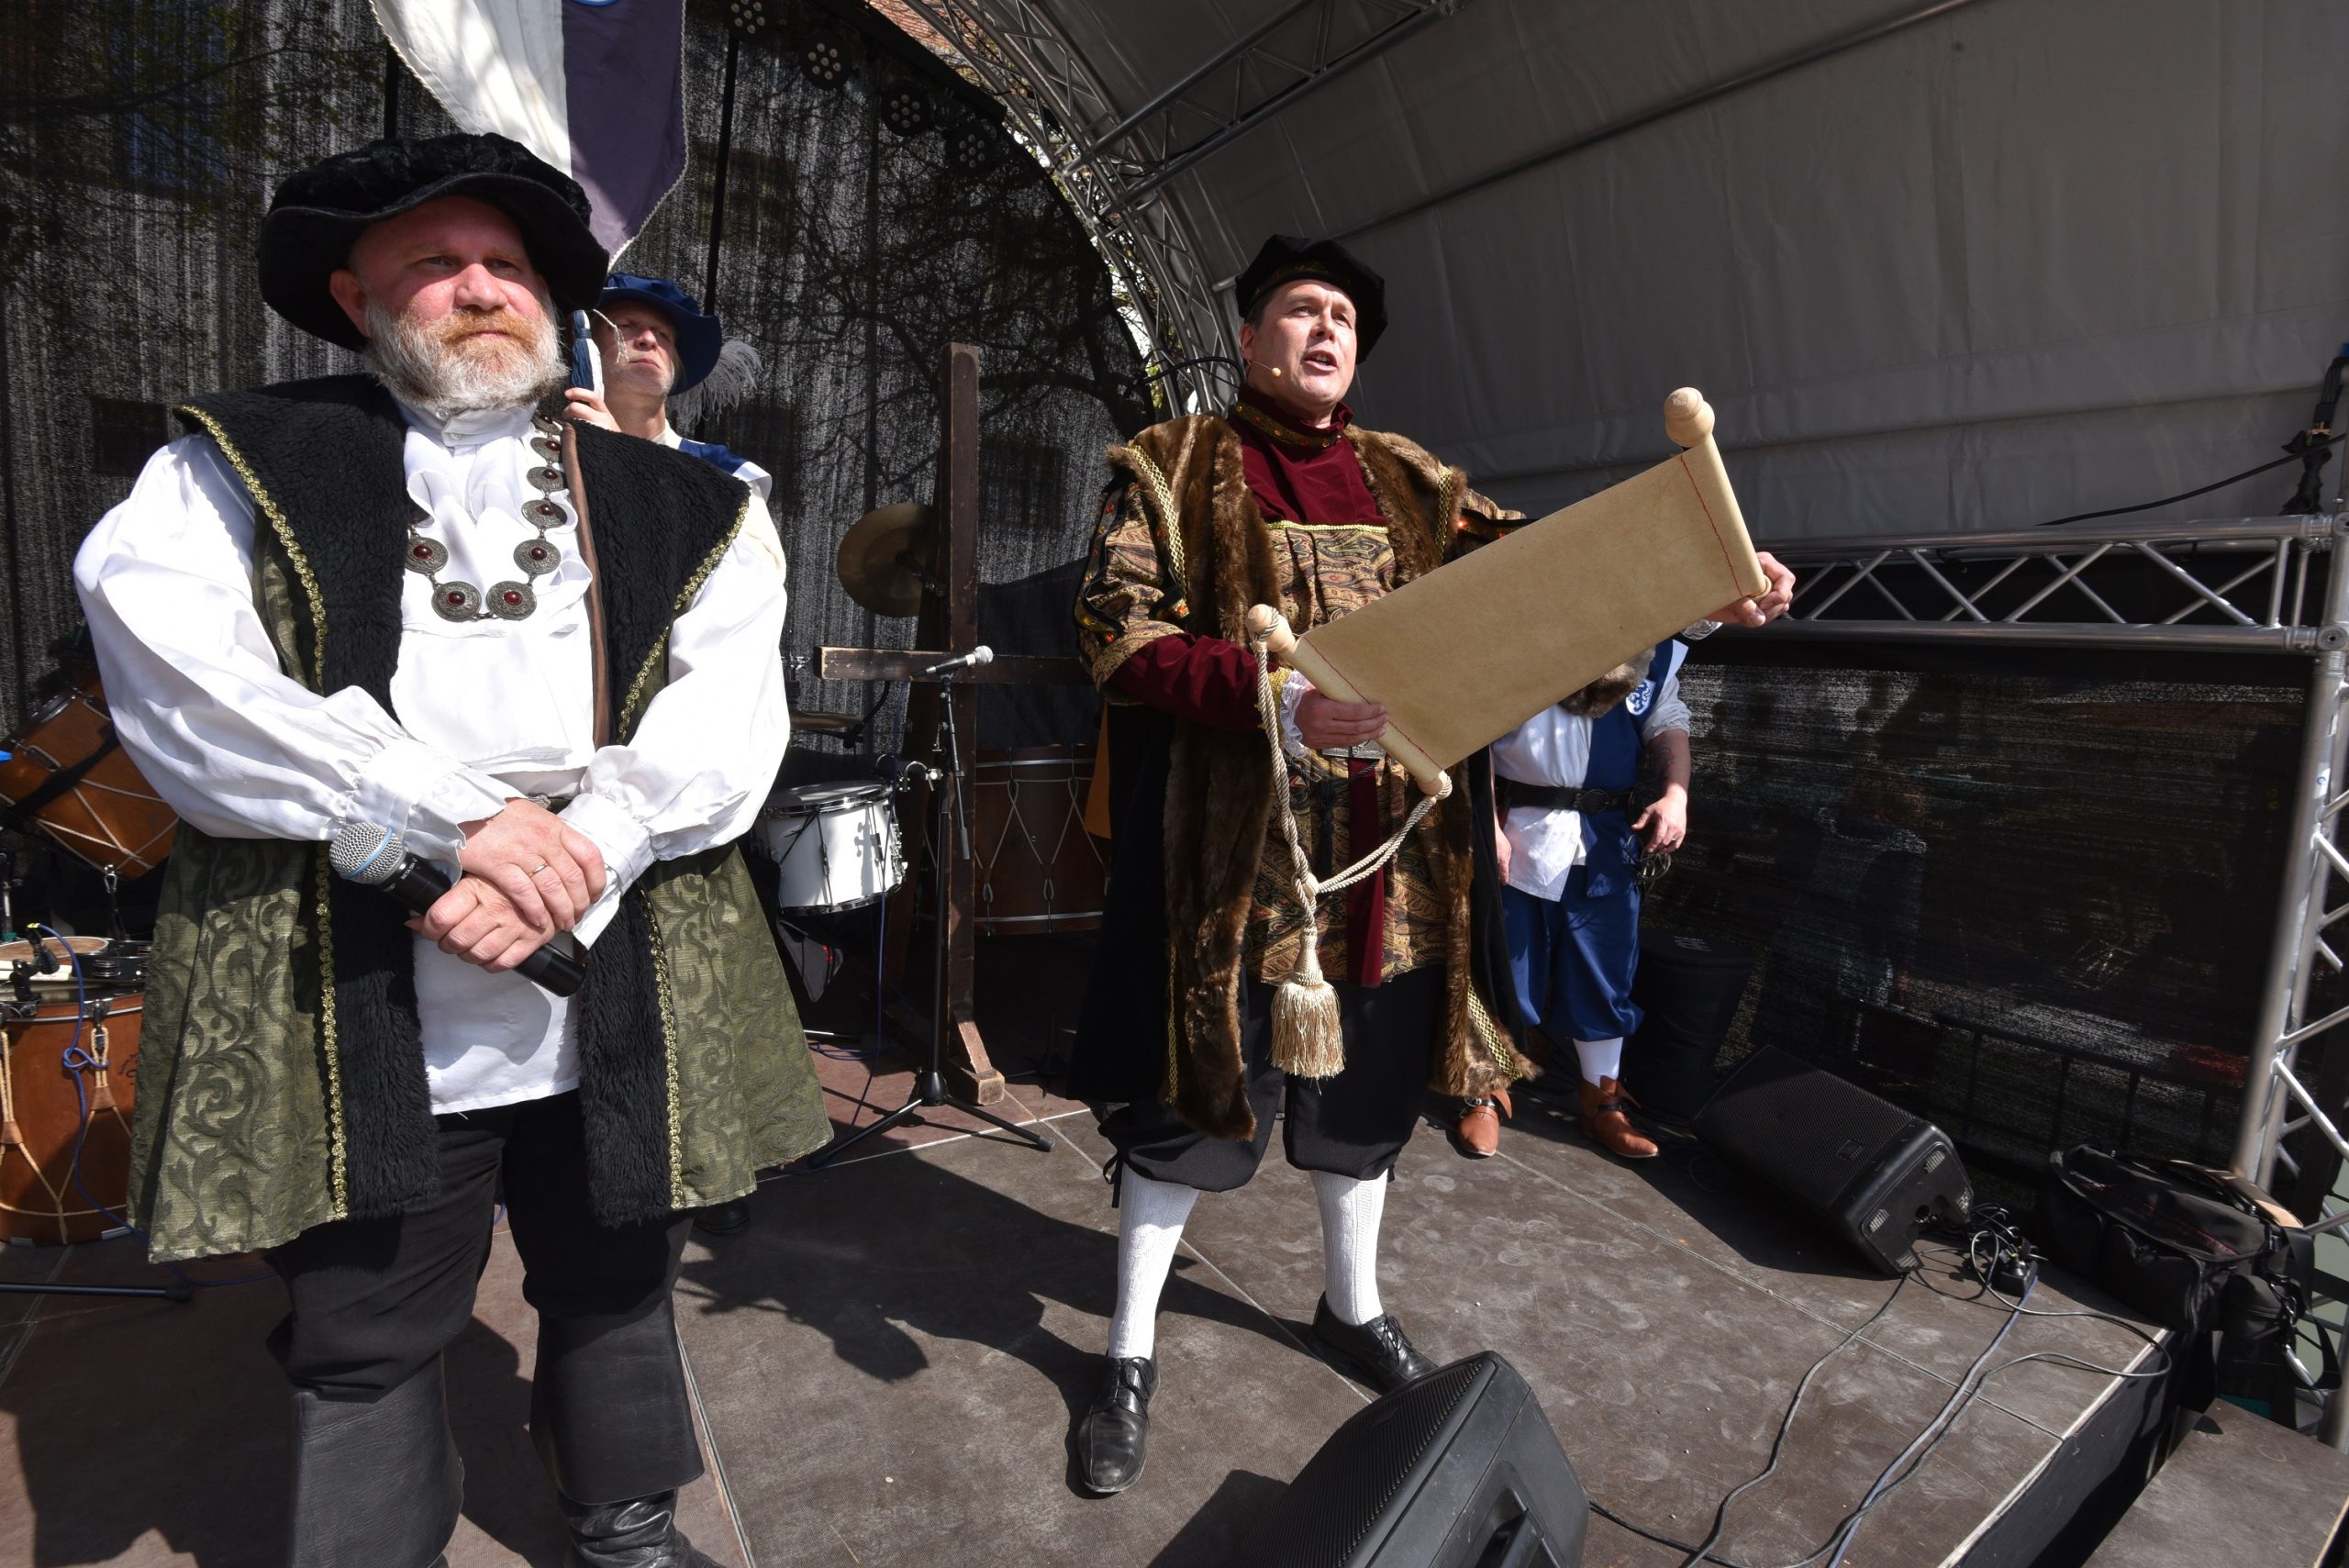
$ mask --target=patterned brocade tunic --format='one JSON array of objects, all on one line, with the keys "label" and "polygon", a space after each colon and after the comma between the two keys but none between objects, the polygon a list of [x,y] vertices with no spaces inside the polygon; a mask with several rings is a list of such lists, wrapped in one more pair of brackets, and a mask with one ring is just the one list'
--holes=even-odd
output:
[{"label": "patterned brocade tunic", "polygon": [[[1185,630],[1168,617],[1182,594],[1162,564],[1142,502],[1128,484],[1105,497],[1076,608],[1084,656],[1112,703],[1132,702],[1110,684],[1113,673],[1144,645]],[[1336,619],[1396,587],[1394,554],[1383,523],[1267,520],[1285,613],[1308,629]],[[1431,817],[1407,841],[1385,871],[1381,980],[1444,961],[1447,911],[1433,875],[1434,822]],[[1258,979],[1284,979],[1296,962],[1302,924],[1286,842],[1277,812],[1270,814],[1245,935],[1248,971]],[[1348,762],[1315,754],[1287,760],[1287,779],[1299,834],[1318,878],[1330,876],[1353,862]],[[1321,969],[1333,979],[1355,975],[1343,893],[1322,895],[1318,949]],[[1404,820],[1417,795],[1401,765],[1382,758],[1375,765],[1380,840]]]}]

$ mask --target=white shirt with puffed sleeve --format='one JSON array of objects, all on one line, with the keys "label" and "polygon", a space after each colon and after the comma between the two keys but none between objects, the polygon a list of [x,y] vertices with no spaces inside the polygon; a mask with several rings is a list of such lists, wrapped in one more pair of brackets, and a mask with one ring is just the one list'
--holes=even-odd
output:
[{"label": "white shirt with puffed sleeve", "polygon": [[[596,747],[587,566],[567,521],[546,536],[564,551],[557,570],[534,583],[538,607],[527,619],[448,622],[433,609],[426,576],[404,573],[401,642],[390,690],[397,717],[358,687],[315,695],[284,673],[255,606],[255,516],[249,494],[209,438],[191,435],[163,447],[81,547],[74,569],[118,735],[152,785],[184,819],[213,836],[325,841],[351,821],[399,829],[409,851],[453,871],[468,823],[494,816],[511,796],[569,796],[562,819],[598,847],[608,884],[573,934],[589,943],[608,925],[620,895],[657,860],[689,854],[737,839],[753,823],[789,743],[781,643],[786,567],[765,505],[752,492],[742,525],[672,630],[668,684],[653,696],[627,743]],[[417,1008],[434,1112],[446,1114],[547,1096],[577,1085],[577,1051],[570,1006],[517,973],[491,974],[417,939]],[[449,550],[440,578],[484,585],[515,576],[515,547],[540,536],[520,511],[535,496],[529,409],[433,419],[408,409],[402,462],[422,531]]]}]

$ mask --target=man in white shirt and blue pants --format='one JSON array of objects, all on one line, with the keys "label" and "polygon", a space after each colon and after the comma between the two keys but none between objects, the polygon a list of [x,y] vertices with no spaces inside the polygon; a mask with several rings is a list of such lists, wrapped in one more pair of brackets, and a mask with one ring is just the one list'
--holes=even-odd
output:
[{"label": "man in white shirt and blue pants", "polygon": [[[1630,995],[1637,962],[1642,848],[1667,855],[1685,840],[1690,763],[1687,709],[1679,697],[1677,674],[1687,647],[1675,638],[1531,718],[1493,746],[1505,927],[1521,1018],[1560,1045],[1571,1040],[1580,1077],[1580,1119],[1584,1134],[1621,1158],[1653,1158],[1657,1146],[1631,1127],[1620,1079],[1624,1039],[1637,1029],[1642,1014]],[[1466,1102],[1459,1131],[1463,1151],[1480,1158],[1497,1150],[1498,1115],[1508,1106],[1497,1097]],[[1634,817],[1631,807],[1644,757],[1656,757],[1663,794]]]}]

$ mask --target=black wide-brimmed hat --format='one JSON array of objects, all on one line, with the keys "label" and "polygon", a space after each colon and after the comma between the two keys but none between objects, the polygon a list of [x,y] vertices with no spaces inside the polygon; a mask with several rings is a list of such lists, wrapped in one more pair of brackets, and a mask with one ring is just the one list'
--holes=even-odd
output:
[{"label": "black wide-brimmed hat", "polygon": [[1383,278],[1335,239],[1314,240],[1277,234],[1270,237],[1235,283],[1235,295],[1243,319],[1276,287],[1301,278],[1321,281],[1346,293],[1356,309],[1356,362],[1365,360],[1386,326]]},{"label": "black wide-brimmed hat", "polygon": [[346,262],[353,243],[368,227],[442,196],[467,195],[496,207],[515,222],[535,270],[544,278],[556,305],[565,311],[592,307],[602,292],[609,258],[590,230],[591,206],[577,183],[508,138],[492,134],[454,134],[429,139],[379,140],[297,172],[280,183],[263,223],[259,244],[259,277],[264,300],[288,321],[322,339],[356,350],[366,339],[329,293],[328,279]]}]

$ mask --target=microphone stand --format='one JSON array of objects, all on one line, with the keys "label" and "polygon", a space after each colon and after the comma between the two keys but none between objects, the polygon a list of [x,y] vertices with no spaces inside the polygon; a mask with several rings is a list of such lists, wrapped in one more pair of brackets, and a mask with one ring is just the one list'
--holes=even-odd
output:
[{"label": "microphone stand", "polygon": [[936,886],[935,956],[930,1052],[927,1064],[918,1073],[911,1097],[894,1111],[835,1141],[806,1164],[808,1169],[823,1169],[871,1135],[920,1118],[925,1108],[946,1106],[975,1118],[1047,1153],[1052,1146],[1041,1136],[949,1091],[941,1069],[942,1043],[950,1023],[947,1016],[948,926],[951,911],[950,857],[958,852],[967,859],[970,843],[962,795],[958,740],[954,717],[952,672],[939,674],[941,703],[939,750],[944,767],[933,773],[933,866]]}]

